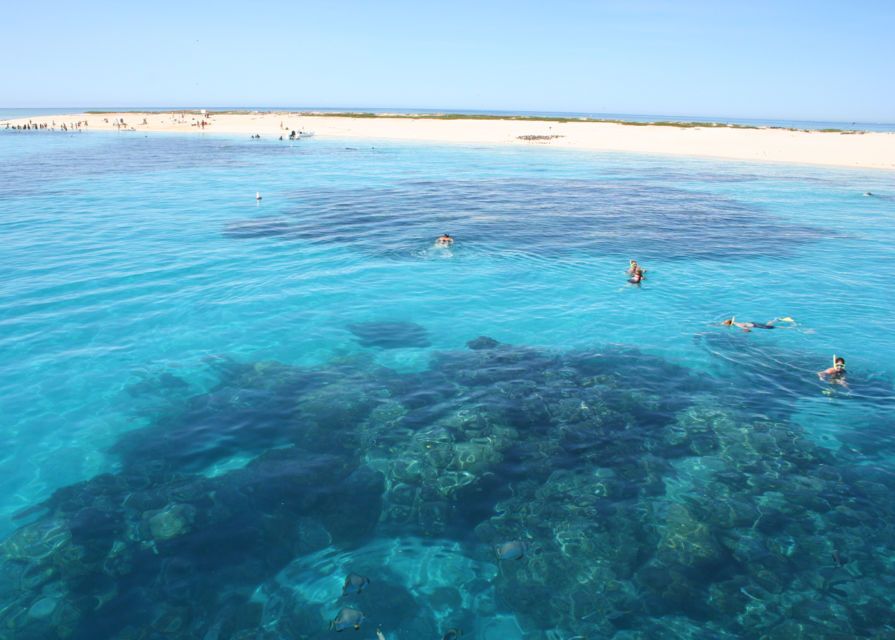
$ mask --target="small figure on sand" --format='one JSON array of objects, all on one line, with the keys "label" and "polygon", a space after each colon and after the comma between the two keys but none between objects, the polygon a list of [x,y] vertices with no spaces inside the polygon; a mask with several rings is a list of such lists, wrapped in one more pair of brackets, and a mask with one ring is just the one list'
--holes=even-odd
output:
[{"label": "small figure on sand", "polygon": [[845,359],[842,357],[834,354],[833,359],[833,366],[824,370],[817,372],[818,378],[822,381],[827,381],[831,383],[847,386],[846,379]]},{"label": "small figure on sand", "polygon": [[[736,322],[735,316],[721,322],[721,326],[735,326],[740,328],[745,332],[749,332],[753,329],[766,329],[768,330],[778,328],[795,328],[795,320],[789,316],[781,318],[775,318],[765,323],[749,321],[747,322]],[[785,322],[790,324],[787,326],[781,326],[774,324],[779,322]]]},{"label": "small figure on sand", "polygon": [[448,247],[453,246],[454,240],[449,234],[445,233],[442,236],[438,237],[435,244],[440,247]]}]

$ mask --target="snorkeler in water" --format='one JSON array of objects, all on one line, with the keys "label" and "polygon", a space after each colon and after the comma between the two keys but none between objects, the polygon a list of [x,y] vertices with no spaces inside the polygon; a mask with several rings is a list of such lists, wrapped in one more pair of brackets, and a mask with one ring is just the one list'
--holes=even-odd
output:
[{"label": "snorkeler in water", "polygon": [[635,260],[631,259],[629,262],[629,266],[627,270],[627,273],[632,276],[637,275],[638,271],[645,275],[646,270]]},{"label": "snorkeler in water", "polygon": [[[776,318],[766,323],[754,322],[736,322],[735,317],[722,321],[721,325],[730,327],[735,326],[741,328],[744,332],[749,332],[753,329],[760,329],[791,328],[795,328],[795,321],[790,317]],[[791,323],[787,326],[781,326],[774,324],[778,322],[782,322]]]},{"label": "snorkeler in water", "polygon": [[833,358],[833,366],[824,370],[817,372],[818,378],[822,381],[828,381],[835,384],[846,385],[846,375],[845,360],[843,357],[834,355]]},{"label": "snorkeler in water", "polygon": [[449,234],[445,233],[443,235],[437,238],[436,243],[437,246],[446,247],[453,246],[454,240]]}]

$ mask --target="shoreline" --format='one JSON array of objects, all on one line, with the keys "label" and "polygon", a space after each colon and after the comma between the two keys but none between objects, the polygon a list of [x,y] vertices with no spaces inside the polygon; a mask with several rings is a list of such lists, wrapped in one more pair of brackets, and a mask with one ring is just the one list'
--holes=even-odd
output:
[{"label": "shoreline", "polygon": [[441,143],[532,145],[606,152],[617,152],[840,167],[895,170],[895,133],[791,129],[730,124],[661,122],[649,123],[557,117],[515,116],[485,116],[454,114],[400,114],[281,112],[224,112],[170,111],[166,112],[92,112],[0,120],[0,129],[33,124],[58,131],[61,126],[81,122],[80,131],[100,131],[208,133],[256,135],[287,139],[291,131],[309,131],[322,138],[411,141]]}]

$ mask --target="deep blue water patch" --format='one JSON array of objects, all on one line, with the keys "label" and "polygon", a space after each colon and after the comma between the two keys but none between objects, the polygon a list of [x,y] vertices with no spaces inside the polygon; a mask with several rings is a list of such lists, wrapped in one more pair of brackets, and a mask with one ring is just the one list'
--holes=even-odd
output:
[{"label": "deep blue water patch", "polygon": [[540,255],[558,256],[586,249],[625,256],[634,245],[642,257],[671,259],[728,259],[785,256],[803,244],[839,236],[835,231],[782,220],[762,208],[717,195],[668,186],[677,176],[671,175],[671,180],[634,182],[593,180],[499,180],[406,182],[398,187],[357,190],[301,191],[293,197],[298,203],[274,217],[266,216],[227,222],[223,234],[233,238],[280,238],[352,245],[374,254],[404,257],[421,241],[446,231],[468,243],[493,243],[522,248],[535,248]]},{"label": "deep blue water patch", "polygon": [[[198,137],[190,141],[190,153],[183,153],[182,137],[176,135],[148,137],[138,132],[107,133],[88,135],[83,133],[59,134],[37,132],[39,145],[25,154],[15,162],[0,164],[0,195],[32,194],[46,193],[46,186],[63,180],[68,181],[112,174],[127,175],[138,173],[186,172],[192,169],[237,169],[278,157],[289,157],[308,153],[299,144],[284,145],[265,140],[252,144],[242,144],[238,141],[217,137]],[[22,184],[36,182],[33,188],[23,191]]]}]

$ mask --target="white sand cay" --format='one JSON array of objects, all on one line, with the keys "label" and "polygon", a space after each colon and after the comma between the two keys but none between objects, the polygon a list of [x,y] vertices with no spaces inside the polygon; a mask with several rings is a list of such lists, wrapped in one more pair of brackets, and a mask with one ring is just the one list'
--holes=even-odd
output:
[{"label": "white sand cay", "polygon": [[[549,145],[555,147],[600,151],[711,157],[734,160],[778,162],[895,170],[895,133],[849,133],[759,128],[696,126],[631,125],[601,122],[564,122],[504,119],[440,119],[426,116],[412,117],[403,116],[345,117],[287,112],[253,113],[212,113],[206,116],[192,112],[138,113],[117,113],[60,115],[0,121],[0,128],[29,122],[61,125],[86,120],[86,131],[118,131],[117,123],[125,122],[120,131],[258,134],[265,139],[283,137],[287,139],[291,131],[313,131],[317,137],[365,140],[394,140],[473,144]],[[206,127],[198,126],[204,119]]]}]

